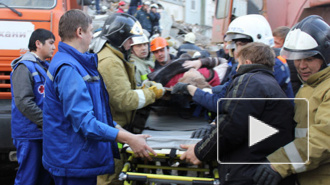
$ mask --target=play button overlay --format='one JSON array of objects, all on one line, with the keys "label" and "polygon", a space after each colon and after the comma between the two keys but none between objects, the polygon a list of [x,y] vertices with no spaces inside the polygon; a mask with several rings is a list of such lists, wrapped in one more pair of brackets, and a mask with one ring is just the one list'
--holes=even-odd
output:
[{"label": "play button overlay", "polygon": [[[309,142],[305,142],[306,145],[299,144],[297,148],[294,139],[309,141],[309,101],[304,98],[220,98],[218,101],[217,120],[217,136],[216,140],[217,144],[217,162],[220,164],[232,165],[243,164],[270,164],[270,162],[265,159],[275,152],[285,152],[288,157],[281,158],[271,164],[291,164],[298,167],[303,166],[309,161]],[[295,114],[293,104],[300,116],[298,120],[293,120]],[[296,125],[295,121],[299,121],[299,124]]]},{"label": "play button overlay", "polygon": [[250,147],[277,133],[279,132],[278,130],[272,127],[257,119],[252,116],[249,116],[249,147]]}]

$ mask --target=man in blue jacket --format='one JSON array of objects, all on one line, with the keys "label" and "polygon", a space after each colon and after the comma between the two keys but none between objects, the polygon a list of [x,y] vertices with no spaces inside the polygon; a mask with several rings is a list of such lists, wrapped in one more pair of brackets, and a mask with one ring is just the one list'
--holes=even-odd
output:
[{"label": "man in blue jacket", "polygon": [[92,19],[80,10],[69,10],[61,18],[59,24],[59,32],[62,42],[59,43],[59,50],[54,57],[48,71],[46,83],[44,106],[44,145],[43,165],[52,175],[56,185],[68,184],[69,185],[73,184],[96,185],[97,175],[109,173],[114,173],[114,158],[119,156],[118,148],[116,142],[127,143],[132,149],[137,156],[151,158],[148,153],[149,152],[156,154],[146,143],[147,135],[135,135],[128,132],[117,126],[117,123],[113,121],[109,105],[108,106],[109,98],[102,79],[97,69],[97,55],[93,54],[87,53],[93,34]]},{"label": "man in blue jacket", "polygon": [[13,61],[11,65],[13,69],[11,76],[12,108],[12,116],[11,125],[13,142],[17,150],[17,158],[19,165],[15,180],[15,185],[25,184],[29,185],[44,184],[49,184],[51,180],[49,173],[42,167],[42,138],[43,118],[42,114],[43,104],[44,86],[46,78],[46,73],[49,63],[46,59],[52,57],[55,47],[54,43],[55,39],[54,35],[50,31],[43,29],[37,29],[32,34],[30,38],[28,47],[30,51]]},{"label": "man in blue jacket", "polygon": [[150,1],[145,1],[142,6],[140,10],[137,11],[134,15],[136,18],[140,23],[143,29],[147,30],[150,34],[150,36],[153,32],[153,27],[152,22],[157,18],[155,14],[151,14],[150,11]]}]

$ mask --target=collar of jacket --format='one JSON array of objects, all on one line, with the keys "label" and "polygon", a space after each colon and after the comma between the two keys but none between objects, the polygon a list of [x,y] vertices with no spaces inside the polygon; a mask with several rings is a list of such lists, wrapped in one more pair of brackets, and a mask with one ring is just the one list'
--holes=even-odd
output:
[{"label": "collar of jacket", "polygon": [[131,54],[130,58],[130,62],[132,62],[139,61],[139,62],[144,64],[149,67],[154,68],[155,64],[155,62],[151,60],[147,59],[142,59],[133,54]]},{"label": "collar of jacket", "polygon": [[330,78],[330,67],[328,67],[312,75],[307,79],[306,83],[311,86],[314,87],[316,86],[325,80],[329,78]]},{"label": "collar of jacket", "polygon": [[[157,66],[157,68],[159,68],[163,67],[159,64],[158,60],[155,60],[155,70]],[[170,62],[172,62],[175,58],[175,56],[171,54],[170,55]]]},{"label": "collar of jacket", "polygon": [[30,52],[28,50],[28,52],[18,58],[14,59],[11,63],[11,67],[13,68],[21,61],[25,60],[35,62],[37,62],[37,60],[35,56]]},{"label": "collar of jacket", "polygon": [[[114,47],[112,46],[108,43],[107,42],[101,50],[102,51],[104,49],[110,50],[113,53],[123,61],[126,61],[127,62],[125,58],[123,53]],[[102,52],[101,54],[100,52],[99,59],[100,60],[101,60],[108,57],[108,55],[106,53]]]},{"label": "collar of jacket", "polygon": [[244,65],[240,65],[240,66],[235,77],[249,72],[253,72],[262,70],[269,73],[269,74],[273,75],[273,69],[265,65],[261,64],[242,64]]},{"label": "collar of jacket", "polygon": [[94,74],[97,69],[97,55],[93,53],[87,53],[89,52],[82,53],[78,51],[78,50],[67,44],[60,41],[58,47],[59,52],[67,53],[70,55],[82,65],[86,71],[87,71],[91,74]]}]

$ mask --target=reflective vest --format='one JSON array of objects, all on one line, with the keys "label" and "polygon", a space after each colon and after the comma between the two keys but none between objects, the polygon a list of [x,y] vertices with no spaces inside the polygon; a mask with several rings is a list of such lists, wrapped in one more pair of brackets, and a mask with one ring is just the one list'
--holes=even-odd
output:
[{"label": "reflective vest", "polygon": [[[17,139],[42,139],[43,134],[36,124],[32,122],[21,113],[18,109],[15,104],[15,100],[14,95],[13,86],[11,86],[12,100],[12,115],[11,124],[12,134],[12,138]],[[23,64],[27,67],[31,74],[33,78],[34,82],[33,90],[35,97],[35,101],[38,107],[41,109],[43,108],[43,102],[44,88],[46,77],[46,72],[38,63],[30,61],[24,60],[22,61],[21,61],[14,67],[13,71],[16,69],[19,64]],[[49,63],[45,63],[47,68]],[[11,76],[11,78],[13,73],[12,71]]]}]

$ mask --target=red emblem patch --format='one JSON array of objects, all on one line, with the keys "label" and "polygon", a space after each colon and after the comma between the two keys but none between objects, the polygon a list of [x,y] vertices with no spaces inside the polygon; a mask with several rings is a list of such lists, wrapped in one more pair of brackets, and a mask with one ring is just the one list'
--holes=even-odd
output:
[{"label": "red emblem patch", "polygon": [[44,94],[44,89],[45,91],[44,85],[40,85],[38,88],[38,92],[41,94]]}]

